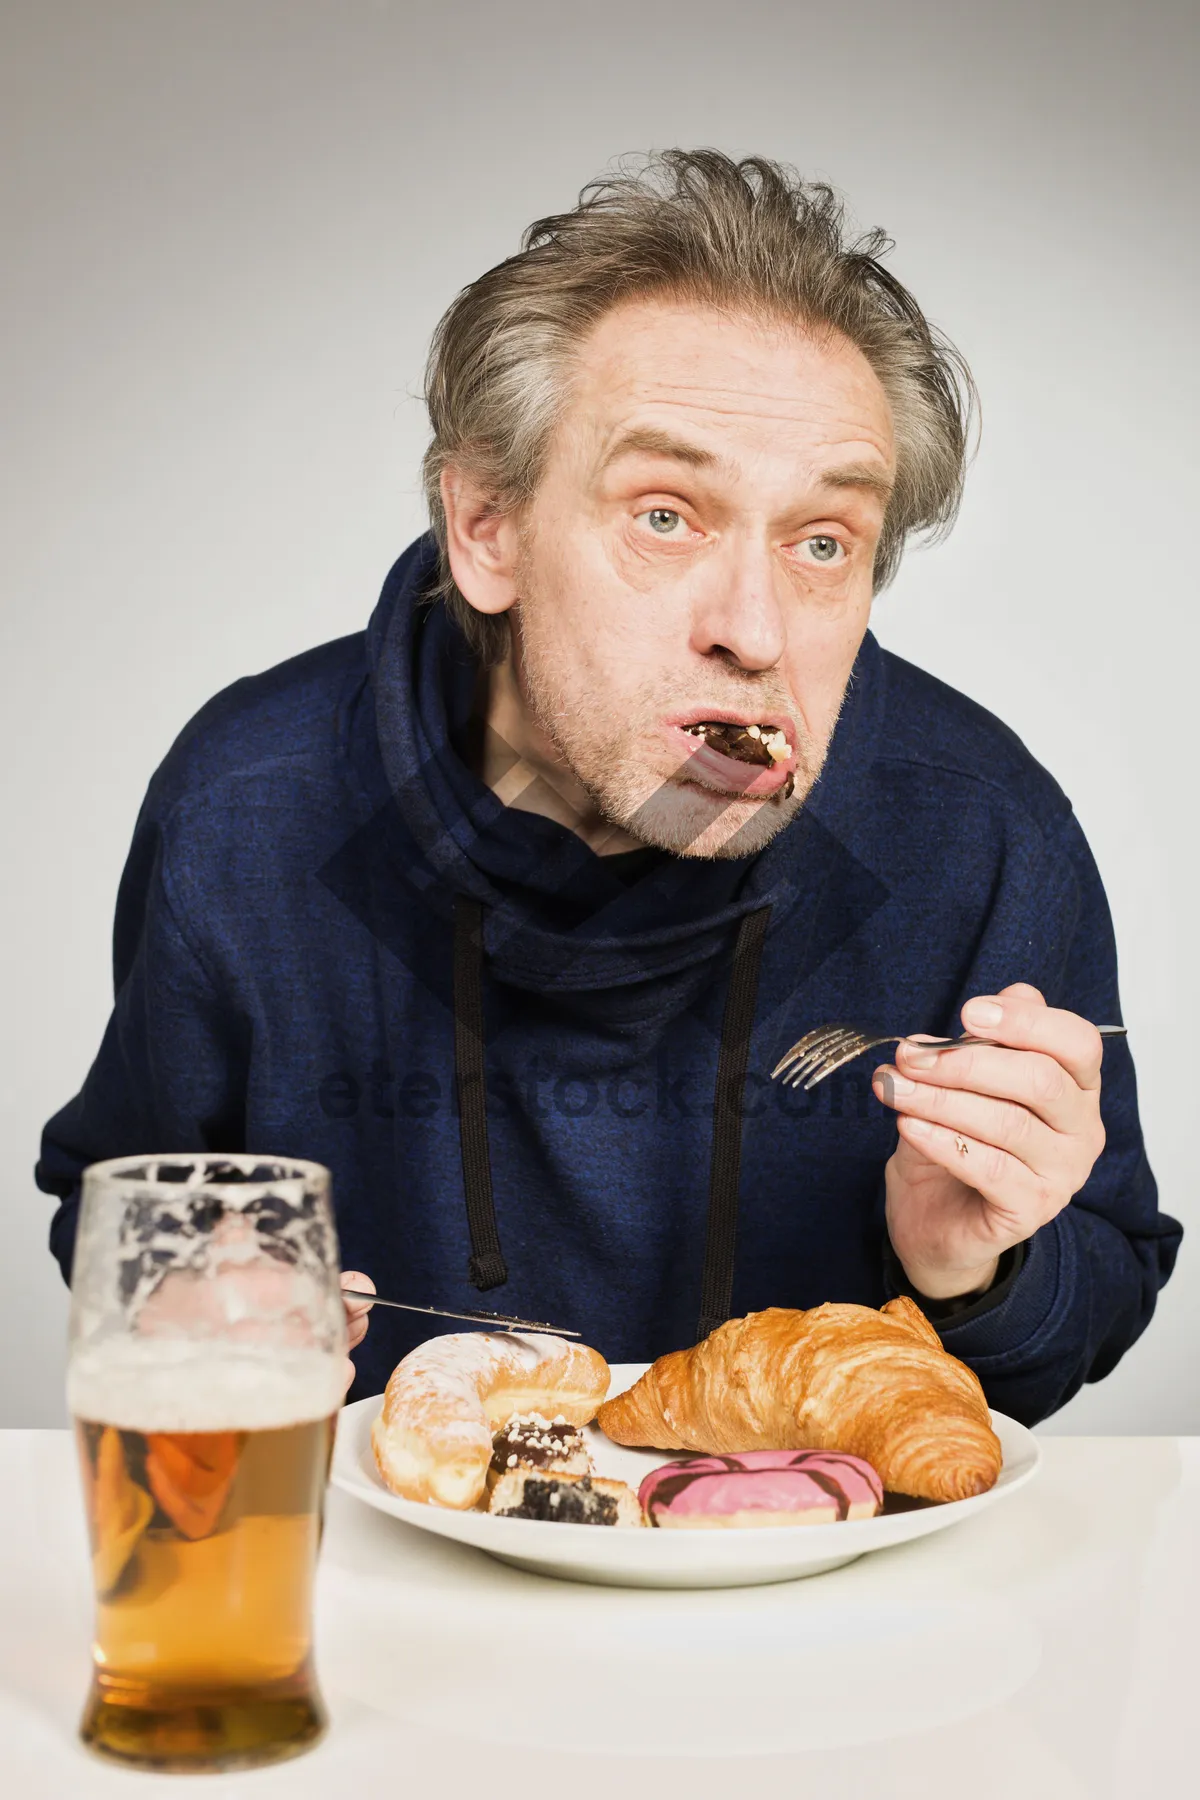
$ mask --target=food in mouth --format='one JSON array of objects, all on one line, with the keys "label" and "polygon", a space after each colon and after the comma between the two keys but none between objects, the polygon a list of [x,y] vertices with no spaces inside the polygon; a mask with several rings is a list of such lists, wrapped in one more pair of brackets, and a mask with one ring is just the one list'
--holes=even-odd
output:
[{"label": "food in mouth", "polygon": [[530,1469],[513,1469],[504,1474],[494,1487],[488,1509],[492,1515],[546,1522],[583,1524],[616,1527],[641,1527],[645,1523],[637,1496],[625,1482],[589,1475],[542,1475]]},{"label": "food in mouth", "polygon": [[714,721],[701,721],[683,728],[686,732],[704,742],[711,748],[735,760],[767,767],[786,760],[792,752],[783,729],[757,724],[745,726],[734,723]]},{"label": "food in mouth", "polygon": [[672,1529],[787,1526],[826,1523],[874,1517],[883,1504],[883,1488],[876,1471],[861,1458],[839,1452],[759,1450],[737,1454],[690,1457],[656,1469],[643,1480],[638,1496],[651,1526]]}]

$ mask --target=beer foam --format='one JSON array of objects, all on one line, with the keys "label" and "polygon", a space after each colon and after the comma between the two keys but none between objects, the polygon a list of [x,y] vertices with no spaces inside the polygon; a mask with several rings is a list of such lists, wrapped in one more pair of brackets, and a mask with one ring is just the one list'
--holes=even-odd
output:
[{"label": "beer foam", "polygon": [[343,1399],[345,1367],[341,1358],[303,1347],[268,1351],[252,1345],[208,1344],[123,1337],[73,1351],[67,1374],[68,1409],[76,1417],[137,1431],[198,1432],[277,1429],[325,1418],[338,1410]]}]

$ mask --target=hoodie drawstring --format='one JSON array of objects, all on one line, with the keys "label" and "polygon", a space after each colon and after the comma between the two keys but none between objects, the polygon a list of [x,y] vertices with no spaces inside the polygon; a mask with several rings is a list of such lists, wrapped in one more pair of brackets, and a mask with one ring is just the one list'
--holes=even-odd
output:
[{"label": "hoodie drawstring", "polygon": [[[746,915],[739,925],[724,1013],[715,1087],[707,1228],[697,1338],[705,1337],[729,1316],[732,1299],[739,1200],[743,1096],[762,954],[770,907]],[[472,898],[455,896],[453,988],[455,1061],[462,1165],[471,1248],[468,1271],[471,1284],[482,1292],[505,1283],[508,1275],[496,1224],[487,1130],[482,981],[484,958],[482,905]]]},{"label": "hoodie drawstring", "polygon": [[735,1263],[742,1136],[743,1097],[757,993],[761,957],[770,915],[769,907],[744,916],[739,927],[723,1018],[714,1099],[708,1214],[697,1341],[704,1339],[730,1316]]},{"label": "hoodie drawstring", "polygon": [[491,1176],[486,1109],[482,977],[484,957],[481,903],[463,896],[455,896],[453,984],[455,1064],[459,1113],[460,1146],[471,1248],[468,1271],[471,1284],[482,1292],[505,1283],[509,1277],[498,1236]]}]

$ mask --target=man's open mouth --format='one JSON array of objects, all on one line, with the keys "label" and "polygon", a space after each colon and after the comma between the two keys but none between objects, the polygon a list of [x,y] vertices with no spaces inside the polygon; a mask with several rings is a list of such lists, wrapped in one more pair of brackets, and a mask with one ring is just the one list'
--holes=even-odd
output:
[{"label": "man's open mouth", "polygon": [[747,726],[719,721],[700,721],[681,728],[690,735],[697,738],[713,749],[737,761],[768,767],[787,760],[792,753],[785,733],[781,729],[767,725],[751,724]]}]

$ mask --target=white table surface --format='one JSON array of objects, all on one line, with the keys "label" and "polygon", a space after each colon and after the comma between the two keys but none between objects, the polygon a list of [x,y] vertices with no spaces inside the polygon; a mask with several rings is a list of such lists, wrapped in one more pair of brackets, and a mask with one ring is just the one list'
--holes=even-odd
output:
[{"label": "white table surface", "polygon": [[66,1432],[0,1431],[0,1791],[29,1800],[199,1792],[225,1796],[480,1799],[640,1800],[686,1792],[690,1800],[729,1800],[753,1780],[792,1800],[945,1800],[1071,1800],[1190,1792],[1200,1780],[1200,1661],[1194,1623],[1200,1612],[1200,1439],[1043,1439],[1043,1471],[1029,1488],[973,1522],[823,1576],[767,1588],[682,1593],[593,1588],[522,1574],[466,1548],[398,1524],[331,1490],[318,1594],[317,1658],[333,1726],[316,1751],[274,1769],[203,1779],[129,1773],[92,1760],[74,1741],[88,1674],[90,1591],[73,1447]]}]

